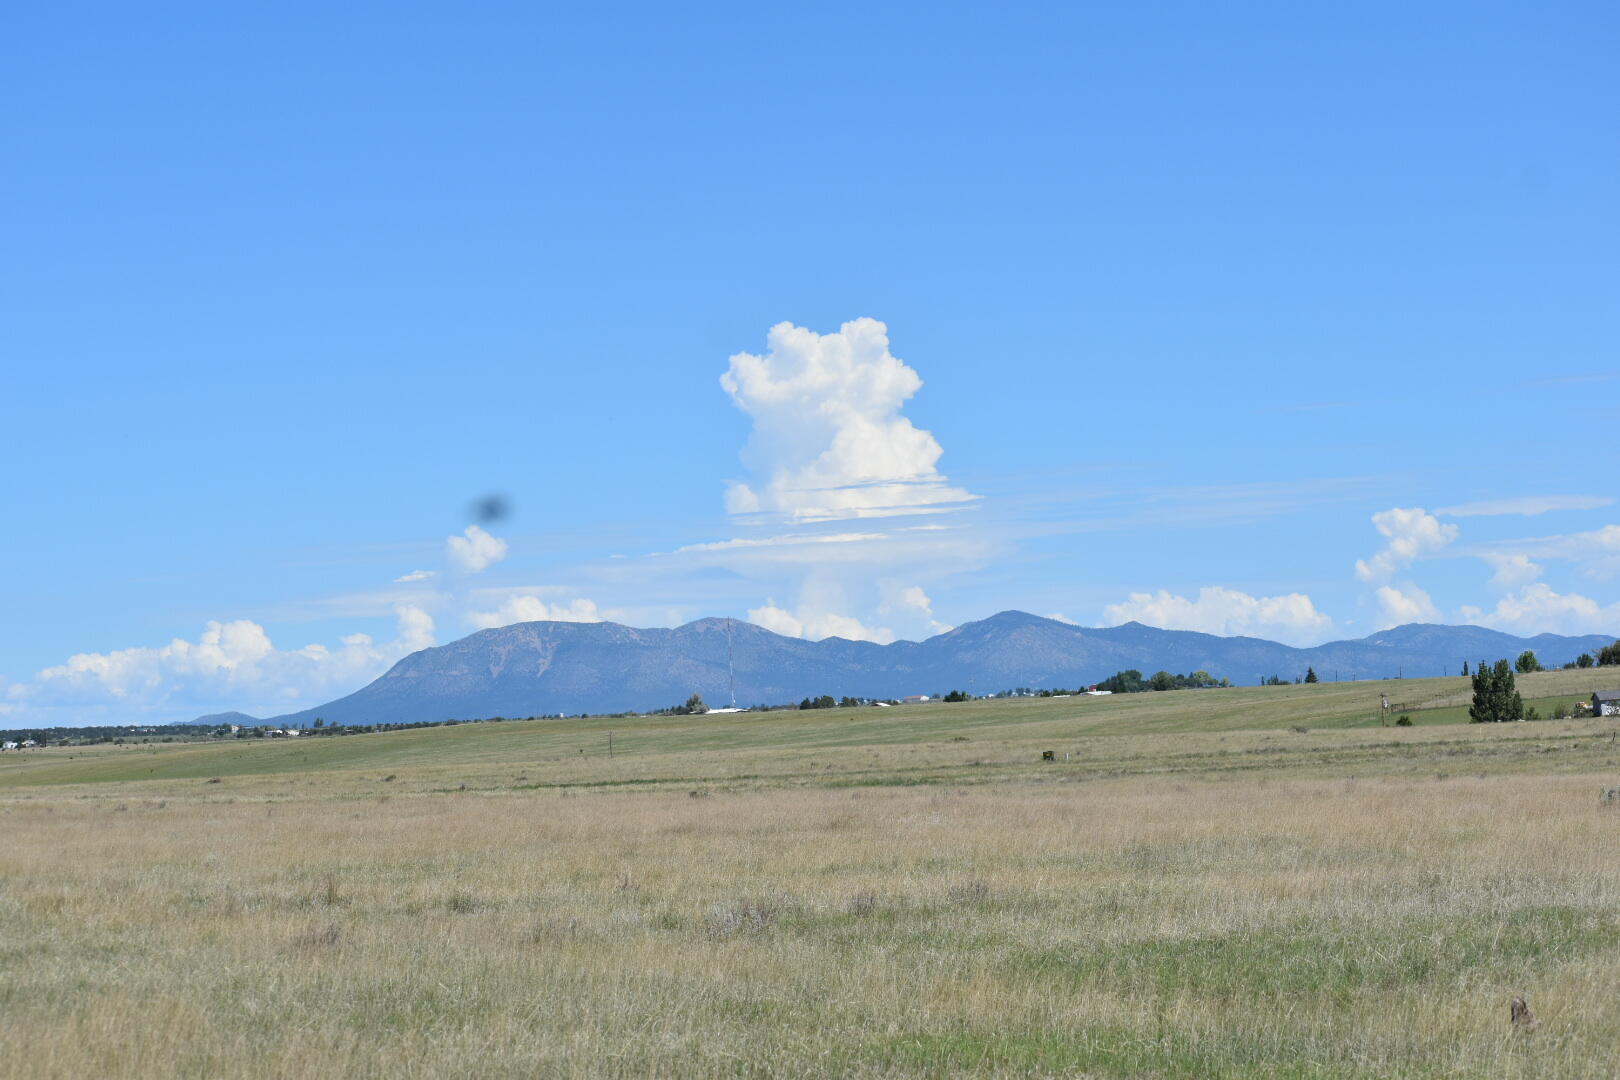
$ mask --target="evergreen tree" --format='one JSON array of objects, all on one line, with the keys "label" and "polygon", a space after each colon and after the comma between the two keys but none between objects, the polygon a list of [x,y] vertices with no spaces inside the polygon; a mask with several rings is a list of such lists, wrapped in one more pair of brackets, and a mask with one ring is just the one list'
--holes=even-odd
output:
[{"label": "evergreen tree", "polygon": [[1511,722],[1523,719],[1525,714],[1521,694],[1516,690],[1513,671],[1505,657],[1489,668],[1482,660],[1472,677],[1473,699],[1469,712],[1471,722],[1479,723]]},{"label": "evergreen tree", "polygon": [[1314,671],[1313,667],[1308,666],[1304,681],[1307,684],[1319,682],[1319,678]]},{"label": "evergreen tree", "polygon": [[1582,669],[1586,669],[1594,666],[1595,661],[1591,655],[1587,653],[1583,653],[1574,662],[1576,667]]}]

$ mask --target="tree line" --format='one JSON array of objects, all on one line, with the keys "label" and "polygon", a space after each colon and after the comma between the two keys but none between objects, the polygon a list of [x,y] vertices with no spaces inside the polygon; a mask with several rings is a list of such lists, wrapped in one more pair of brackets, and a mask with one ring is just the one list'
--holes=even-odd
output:
[{"label": "tree line", "polygon": [[1202,669],[1183,675],[1161,670],[1148,677],[1144,677],[1141,671],[1134,669],[1127,669],[1118,672],[1097,684],[1096,689],[1113,693],[1130,693],[1184,689],[1199,689],[1229,687],[1231,682],[1225,678],[1217,679]]}]

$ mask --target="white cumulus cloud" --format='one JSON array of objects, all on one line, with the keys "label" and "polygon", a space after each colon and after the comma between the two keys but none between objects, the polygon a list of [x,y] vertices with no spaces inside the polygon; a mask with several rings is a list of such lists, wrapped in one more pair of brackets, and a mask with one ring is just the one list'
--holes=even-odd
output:
[{"label": "white cumulus cloud", "polygon": [[602,622],[603,617],[595,602],[589,599],[579,598],[566,603],[548,603],[533,594],[521,594],[509,598],[497,609],[490,611],[474,611],[467,614],[467,622],[480,629],[489,629],[523,622],[542,621],[575,622]]},{"label": "white cumulus cloud", "polygon": [[1458,539],[1459,528],[1455,525],[1443,523],[1421,508],[1393,508],[1373,515],[1372,522],[1387,542],[1384,548],[1367,560],[1358,560],[1355,565],[1356,575],[1364,582],[1385,582],[1419,558],[1439,551]]},{"label": "white cumulus cloud", "polygon": [[733,483],[726,494],[727,509],[733,513],[773,512],[808,521],[928,512],[975,498],[969,492],[950,486],[937,467],[943,448],[929,432],[916,428],[900,409],[923,384],[915,371],[890,353],[886,325],[863,317],[844,324],[837,333],[822,335],[784,321],[769,329],[765,354],[736,353],[719,381],[737,406],[753,419],[753,429],[742,459],[757,478],[753,483]]},{"label": "white cumulus cloud", "polygon": [[783,636],[818,640],[835,637],[886,644],[895,640],[894,632],[884,627],[868,627],[857,618],[830,612],[800,609],[796,614],[776,605],[774,600],[768,600],[764,606],[747,610],[747,620]]},{"label": "white cumulus cloud", "polygon": [[354,690],[403,656],[434,644],[434,622],[428,613],[410,604],[395,608],[397,627],[395,640],[379,644],[366,634],[348,634],[336,649],[317,643],[290,650],[278,650],[263,627],[252,620],[210,621],[195,641],[178,638],[161,647],[135,647],[103,653],[77,653],[62,664],[44,668],[14,696],[35,707],[119,705],[136,712],[193,705],[206,708],[289,709],[331,692]]},{"label": "white cumulus cloud", "polygon": [[1155,593],[1131,593],[1126,601],[1104,607],[1105,621],[1111,625],[1133,621],[1167,629],[1191,630],[1225,636],[1239,635],[1264,637],[1292,644],[1316,644],[1327,638],[1333,630],[1333,619],[1318,610],[1306,594],[1296,593],[1261,598],[1236,590],[1217,586],[1201,588],[1196,600],[1162,590]]},{"label": "white cumulus cloud", "polygon": [[1610,634],[1620,633],[1620,603],[1604,605],[1591,598],[1576,594],[1560,594],[1545,583],[1535,582],[1524,586],[1499,600],[1494,610],[1488,612],[1467,608],[1464,615],[1484,625],[1522,635],[1545,633],[1575,635],[1591,633]]},{"label": "white cumulus cloud", "polygon": [[469,525],[461,536],[450,536],[446,542],[446,558],[451,566],[466,573],[479,573],[506,556],[508,548],[506,541],[490,534],[477,525]]},{"label": "white cumulus cloud", "polygon": [[920,637],[928,637],[949,631],[953,627],[936,619],[933,610],[932,601],[923,589],[917,585],[904,586],[894,583],[886,583],[883,588],[883,600],[879,610],[879,615],[898,624],[904,632]]},{"label": "white cumulus cloud", "polygon": [[394,583],[411,583],[426,580],[435,576],[436,572],[429,570],[415,570],[398,577],[394,579]]},{"label": "white cumulus cloud", "polygon": [[1432,623],[1441,621],[1441,614],[1429,595],[1415,584],[1408,583],[1399,586],[1385,585],[1376,588],[1375,595],[1383,621],[1380,629],[1417,622]]},{"label": "white cumulus cloud", "polygon": [[1541,576],[1543,568],[1524,554],[1493,553],[1482,554],[1483,560],[1494,569],[1491,585],[1503,589],[1512,589],[1533,582]]}]

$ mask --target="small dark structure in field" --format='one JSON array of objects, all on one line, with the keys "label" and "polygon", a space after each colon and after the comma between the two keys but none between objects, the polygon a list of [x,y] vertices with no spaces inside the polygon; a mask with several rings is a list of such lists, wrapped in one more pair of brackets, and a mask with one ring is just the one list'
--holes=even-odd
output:
[{"label": "small dark structure in field", "polygon": [[1604,691],[1596,691],[1592,694],[1591,703],[1592,715],[1597,716],[1620,716],[1620,690],[1608,690]]},{"label": "small dark structure in field", "polygon": [[1041,760],[1044,762],[1051,762],[1055,761],[1055,751],[1050,750],[1042,751]]}]

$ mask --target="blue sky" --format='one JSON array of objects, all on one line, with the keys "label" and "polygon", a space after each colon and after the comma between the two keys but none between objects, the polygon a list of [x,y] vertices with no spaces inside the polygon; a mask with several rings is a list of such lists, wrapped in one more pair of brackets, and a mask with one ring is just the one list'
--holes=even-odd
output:
[{"label": "blue sky", "polygon": [[[81,5],[12,11],[0,40],[6,188],[0,256],[0,408],[4,493],[0,708],[17,723],[175,718],[228,707],[269,714],[347,693],[410,649],[518,618],[607,618],[654,626],[723,613],[806,636],[915,637],[1012,607],[1095,625],[1127,620],[1309,643],[1413,620],[1480,623],[1518,632],[1620,632],[1620,517],[1612,455],[1620,334],[1620,16],[1610,4],[1228,5],[767,6]],[[509,499],[509,516],[479,523],[468,507],[490,492]]]}]

